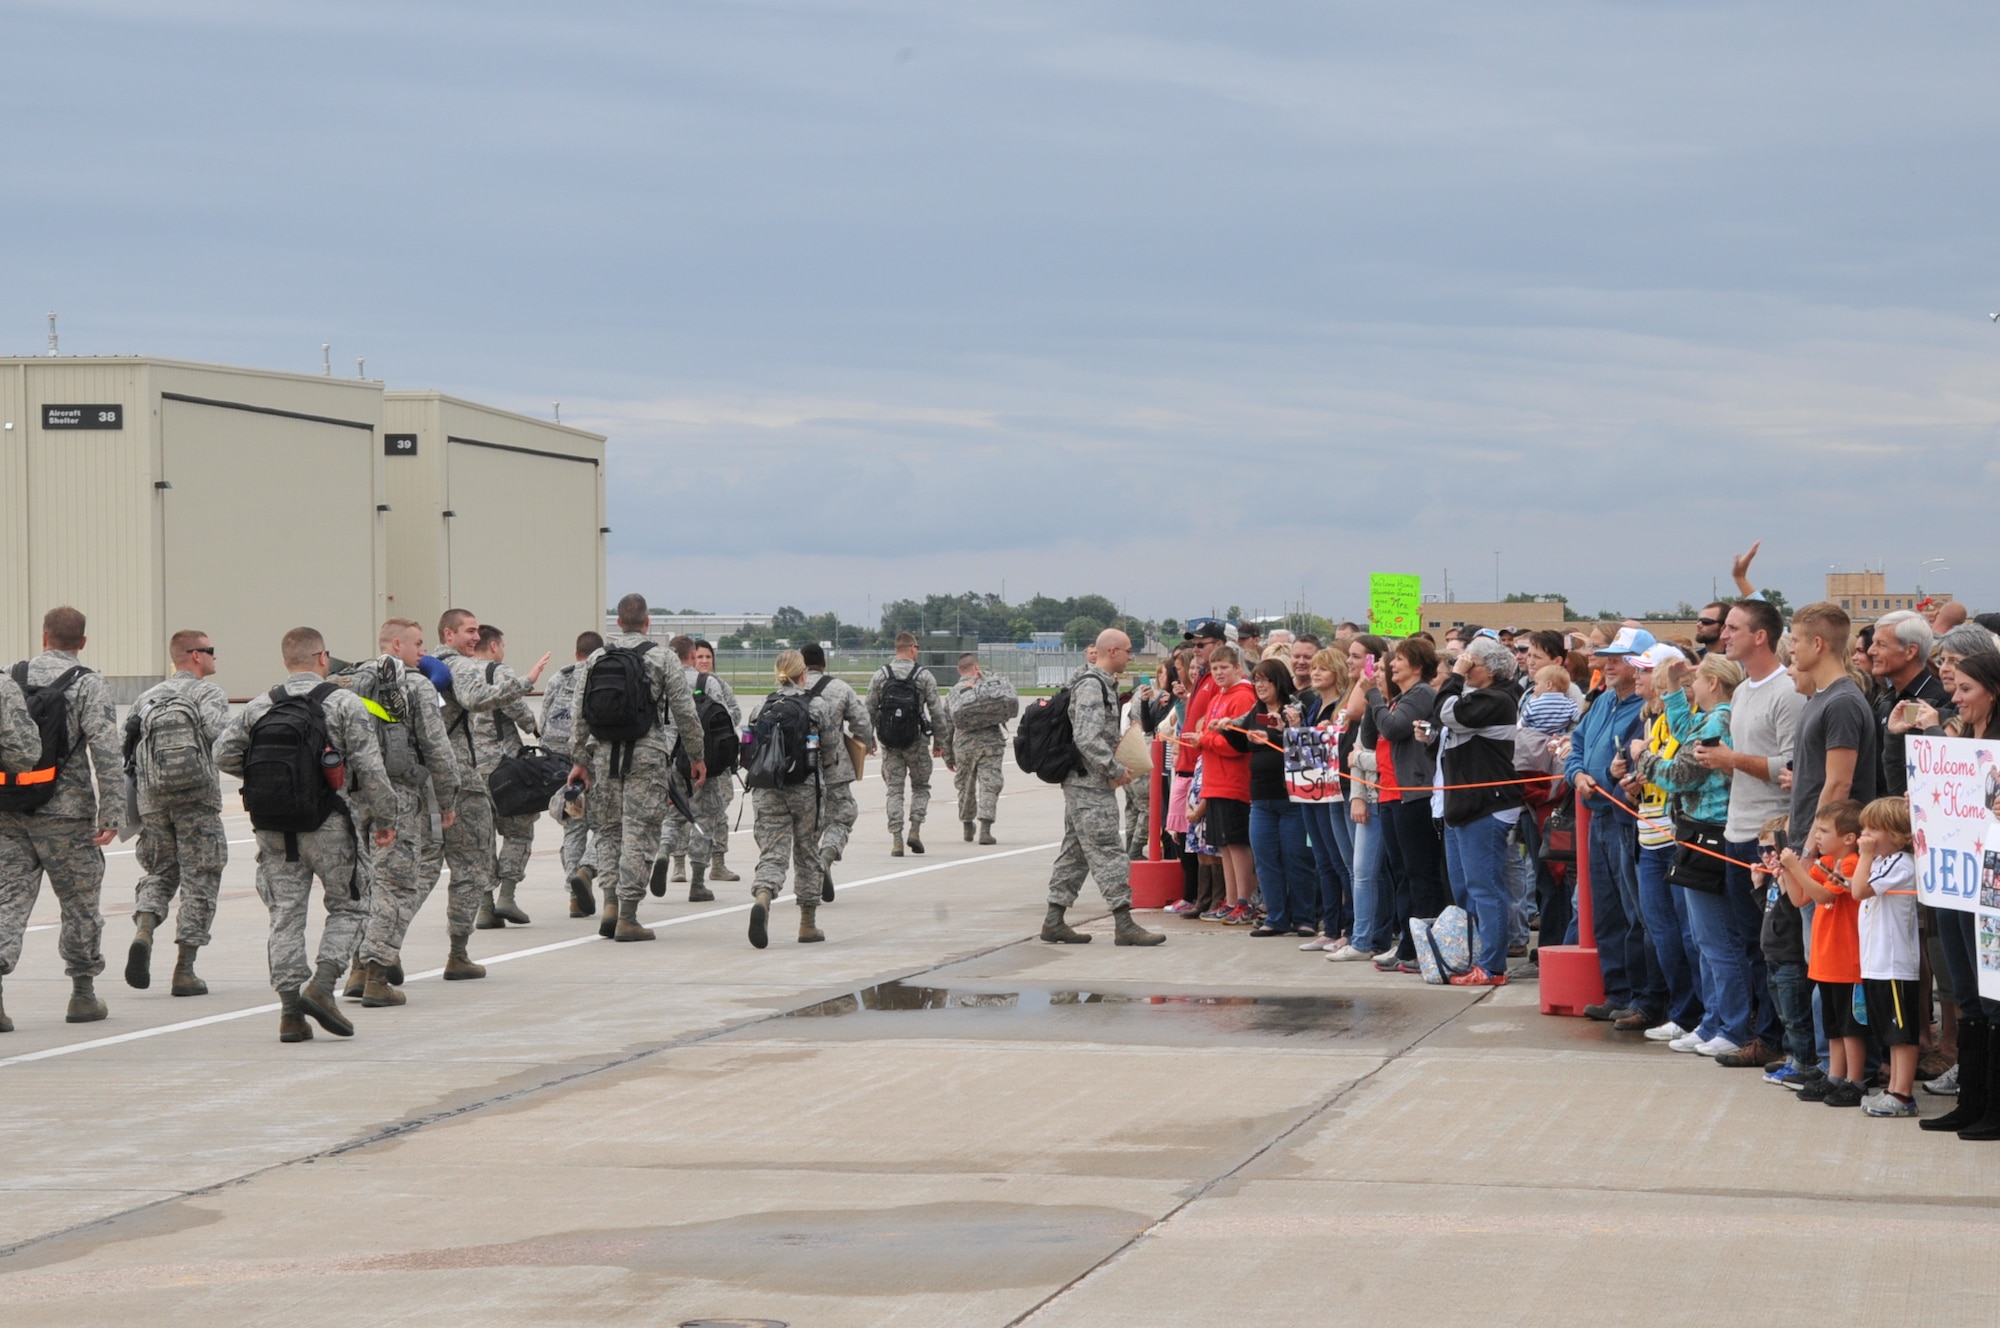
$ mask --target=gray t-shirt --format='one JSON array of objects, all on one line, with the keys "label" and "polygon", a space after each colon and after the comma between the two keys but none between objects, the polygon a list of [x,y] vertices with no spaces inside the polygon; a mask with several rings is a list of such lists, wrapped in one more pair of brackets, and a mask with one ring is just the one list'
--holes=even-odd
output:
[{"label": "gray t-shirt", "polygon": [[1788,796],[1776,780],[1792,753],[1795,724],[1805,702],[1783,669],[1776,669],[1761,683],[1745,681],[1731,698],[1730,745],[1736,752],[1768,759],[1771,778],[1766,781],[1740,769],[1731,776],[1729,811],[1725,831],[1726,840],[1737,843],[1755,842],[1762,824],[1774,817],[1789,815]]},{"label": "gray t-shirt", "polygon": [[1809,699],[1801,713],[1792,755],[1793,783],[1790,804],[1790,841],[1803,844],[1826,782],[1826,755],[1830,749],[1854,749],[1856,758],[1850,797],[1865,804],[1874,799],[1879,780],[1879,737],[1874,712],[1856,684],[1844,676]]}]

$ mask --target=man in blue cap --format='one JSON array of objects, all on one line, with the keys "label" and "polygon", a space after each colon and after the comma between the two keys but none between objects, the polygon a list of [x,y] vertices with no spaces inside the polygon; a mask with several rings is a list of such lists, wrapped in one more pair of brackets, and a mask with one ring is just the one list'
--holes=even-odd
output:
[{"label": "man in blue cap", "polygon": [[1594,928],[1605,995],[1604,1004],[1585,1007],[1588,1018],[1614,1022],[1622,1029],[1641,1032],[1664,1020],[1667,994],[1664,979],[1646,936],[1638,899],[1636,821],[1606,796],[1628,772],[1626,753],[1630,740],[1642,733],[1643,700],[1637,692],[1639,671],[1634,661],[1657,644],[1651,633],[1628,625],[1593,655],[1604,676],[1605,689],[1576,728],[1563,770],[1591,817],[1589,829],[1589,877]]}]

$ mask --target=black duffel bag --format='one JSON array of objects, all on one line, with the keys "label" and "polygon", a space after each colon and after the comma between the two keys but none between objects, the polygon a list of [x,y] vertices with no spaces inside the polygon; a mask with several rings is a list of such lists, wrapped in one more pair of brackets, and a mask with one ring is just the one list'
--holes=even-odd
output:
[{"label": "black duffel bag", "polygon": [[1709,894],[1722,894],[1725,889],[1727,863],[1717,856],[1725,854],[1724,825],[1676,816],[1674,833],[1677,845],[1667,876],[1668,884]]},{"label": "black duffel bag", "polygon": [[567,784],[572,764],[570,759],[530,744],[503,760],[488,778],[496,816],[513,817],[535,814],[546,810],[555,794]]}]

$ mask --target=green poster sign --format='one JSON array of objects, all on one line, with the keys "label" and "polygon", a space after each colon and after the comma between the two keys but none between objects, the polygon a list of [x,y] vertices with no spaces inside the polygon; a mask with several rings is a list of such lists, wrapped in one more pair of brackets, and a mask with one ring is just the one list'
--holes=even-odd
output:
[{"label": "green poster sign", "polygon": [[1369,616],[1371,628],[1375,634],[1400,637],[1414,634],[1421,629],[1420,576],[1412,575],[1373,573],[1369,581]]}]

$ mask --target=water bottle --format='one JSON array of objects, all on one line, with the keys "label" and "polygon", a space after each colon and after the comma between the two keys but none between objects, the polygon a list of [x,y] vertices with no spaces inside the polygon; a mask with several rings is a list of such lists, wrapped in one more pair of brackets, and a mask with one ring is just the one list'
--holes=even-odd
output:
[{"label": "water bottle", "polygon": [[344,759],[340,753],[329,746],[323,750],[320,760],[323,777],[329,788],[335,791],[341,791],[344,787],[345,770]]},{"label": "water bottle", "polygon": [[807,738],[807,749],[808,753],[816,756],[820,748],[820,735],[816,732],[810,732]]}]

